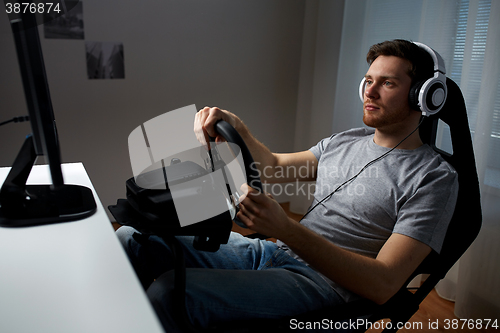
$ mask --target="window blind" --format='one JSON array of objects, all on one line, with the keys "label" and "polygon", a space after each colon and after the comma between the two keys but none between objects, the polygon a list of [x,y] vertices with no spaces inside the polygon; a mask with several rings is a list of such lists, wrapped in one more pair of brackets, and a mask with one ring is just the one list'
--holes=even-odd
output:
[{"label": "window blind", "polygon": [[[405,1],[382,0],[368,2],[365,15],[364,44],[368,47],[374,43],[393,38],[402,38],[421,41],[436,49],[444,57],[447,67],[447,75],[457,83],[463,91],[467,106],[471,134],[474,139],[478,117],[481,85],[485,72],[484,63],[491,7],[491,0],[483,0],[471,1],[467,0],[445,1]],[[497,86],[496,97],[491,122],[491,128],[484,182],[487,185],[500,189],[500,81],[497,80]],[[452,146],[449,137],[449,130],[444,126],[439,145],[445,150],[450,151]]]}]

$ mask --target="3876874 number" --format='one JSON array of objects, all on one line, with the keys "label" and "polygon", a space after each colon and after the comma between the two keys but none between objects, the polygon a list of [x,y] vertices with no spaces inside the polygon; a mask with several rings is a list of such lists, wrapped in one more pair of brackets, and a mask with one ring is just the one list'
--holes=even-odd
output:
[{"label": "3876874 number", "polygon": [[61,11],[60,7],[60,3],[49,3],[51,2],[43,3],[45,2],[33,3],[26,2],[22,3],[18,2],[12,3],[6,2],[5,5],[7,14],[11,14],[30,13],[34,14],[36,13],[40,14],[49,13],[60,13]]},{"label": "3876874 number", "polygon": [[444,319],[444,329],[485,329],[492,328],[497,329],[499,328],[498,319],[475,319],[477,320],[471,319]]}]

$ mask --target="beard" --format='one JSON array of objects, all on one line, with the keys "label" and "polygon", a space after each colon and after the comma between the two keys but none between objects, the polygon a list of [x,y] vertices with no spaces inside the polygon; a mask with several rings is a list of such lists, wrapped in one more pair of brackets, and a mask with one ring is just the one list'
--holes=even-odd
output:
[{"label": "beard", "polygon": [[363,120],[364,124],[370,127],[375,128],[383,128],[389,126],[396,126],[407,119],[411,114],[411,110],[397,109],[389,110],[382,105],[378,105],[379,109],[372,111],[365,109],[366,104],[375,104],[368,100],[363,104]]}]

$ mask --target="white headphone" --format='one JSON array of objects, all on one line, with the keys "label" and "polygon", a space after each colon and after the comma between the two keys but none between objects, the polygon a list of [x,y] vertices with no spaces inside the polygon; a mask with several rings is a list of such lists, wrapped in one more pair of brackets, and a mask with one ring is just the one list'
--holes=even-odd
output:
[{"label": "white headphone", "polygon": [[[434,65],[434,76],[424,81],[416,82],[411,88],[409,94],[409,99],[410,107],[417,110],[421,110],[423,116],[428,116],[433,115],[440,111],[445,103],[447,97],[446,74],[445,64],[443,58],[436,52],[425,44],[414,42],[412,42],[426,51],[432,58]],[[365,78],[363,78],[359,87],[359,95],[362,102],[364,102],[364,95],[366,84]]]}]

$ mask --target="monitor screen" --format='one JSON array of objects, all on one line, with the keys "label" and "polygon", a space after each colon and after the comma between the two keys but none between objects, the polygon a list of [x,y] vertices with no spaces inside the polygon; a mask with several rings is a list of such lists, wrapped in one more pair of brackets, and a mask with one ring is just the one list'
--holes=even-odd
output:
[{"label": "monitor screen", "polygon": [[[92,191],[88,187],[65,184],[61,167],[61,157],[56,126],[38,31],[36,15],[27,11],[10,18],[25,96],[31,124],[32,133],[26,140],[15,160],[9,173],[0,190],[0,226],[18,227],[51,223],[73,221],[92,215],[96,211],[96,206]],[[40,154],[44,156],[49,166],[52,183],[45,185],[25,185],[36,158]]]},{"label": "monitor screen", "polygon": [[58,139],[55,121],[45,69],[36,20],[35,16],[28,13],[22,13],[18,19],[12,19],[11,24],[16,48],[29,116],[30,118],[35,151],[38,156],[44,155],[50,167],[53,186],[57,187],[64,184],[63,178],[60,165],[61,161]]}]

